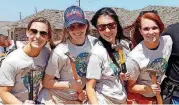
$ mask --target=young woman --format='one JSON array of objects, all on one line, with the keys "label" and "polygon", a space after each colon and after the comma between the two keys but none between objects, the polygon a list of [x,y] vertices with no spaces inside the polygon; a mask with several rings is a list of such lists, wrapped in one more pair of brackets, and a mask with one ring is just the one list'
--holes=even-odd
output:
[{"label": "young woman", "polygon": [[[157,11],[153,10],[154,11],[142,11],[139,15],[136,20],[131,26],[127,27],[127,29],[133,29],[132,42],[132,44],[134,49],[130,52],[126,61],[127,69],[127,70],[133,74],[131,80],[128,81],[128,101],[135,100],[135,102],[139,104],[143,104],[156,103],[156,95],[160,95],[160,84],[154,82],[152,79],[153,74],[152,71],[161,73],[163,74],[165,71],[169,57],[171,53],[172,45],[172,41],[171,37],[167,35],[165,36],[160,36],[164,29],[164,25],[161,20],[158,14],[157,15]],[[159,74],[157,76],[158,82],[160,82],[162,75]]]},{"label": "young woman", "polygon": [[[51,38],[52,33],[51,32],[51,28],[50,24],[46,19],[42,18],[36,18],[29,22],[26,33],[29,41],[27,45],[14,51],[7,56],[3,62],[0,69],[0,97],[2,100],[1,102],[5,104],[20,104],[25,103],[30,104],[34,104],[34,100],[29,100],[29,93],[34,93],[32,97],[35,101],[38,92],[39,90],[40,82],[47,64],[50,52],[49,51],[45,46],[48,40],[52,39]],[[29,84],[29,73],[33,73],[31,77],[30,77],[33,81],[33,87],[32,84]],[[33,89],[29,90],[30,86],[31,85]]]},{"label": "young woman", "polygon": [[[92,48],[96,38],[93,37],[88,35],[89,28],[89,24],[85,18],[84,13],[82,9],[76,6],[71,6],[66,9],[64,13],[65,24],[64,34],[62,43],[58,44],[54,49],[50,58],[48,65],[46,69],[45,76],[43,82],[43,86],[45,87],[41,92],[39,97],[39,101],[46,104],[81,104],[81,102],[87,98],[85,93],[82,91],[85,86],[86,67],[87,67],[89,57],[91,52],[91,48]],[[75,68],[78,75],[77,76],[82,80],[80,81],[75,80],[72,69],[74,69],[71,65],[70,59],[69,58],[66,54],[68,51],[76,60]]]},{"label": "young woman", "polygon": [[[124,57],[129,51],[129,45],[127,41],[126,42],[127,38],[123,35],[123,31],[118,19],[118,17],[114,10],[110,8],[104,7],[106,8],[102,8],[96,12],[91,21],[92,25],[97,28],[98,34],[99,32],[99,39],[100,41],[96,43],[92,50],[92,54],[89,60],[86,77],[88,80],[87,79],[86,89],[90,104],[124,104],[126,101],[127,95],[123,84],[119,77],[121,77],[119,75],[121,71],[120,67],[119,58],[118,52],[114,49],[112,47],[113,43],[115,45],[119,45],[119,43],[127,47],[123,47],[119,48],[122,49],[124,53]],[[129,73],[125,73],[125,76],[129,79],[130,75],[126,75]]]}]

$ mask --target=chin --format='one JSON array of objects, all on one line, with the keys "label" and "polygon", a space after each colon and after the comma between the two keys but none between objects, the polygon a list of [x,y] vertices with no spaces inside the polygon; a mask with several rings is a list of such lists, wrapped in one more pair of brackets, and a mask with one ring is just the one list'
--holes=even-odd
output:
[{"label": "chin", "polygon": [[32,42],[31,46],[34,48],[42,48],[42,45],[34,44]]}]

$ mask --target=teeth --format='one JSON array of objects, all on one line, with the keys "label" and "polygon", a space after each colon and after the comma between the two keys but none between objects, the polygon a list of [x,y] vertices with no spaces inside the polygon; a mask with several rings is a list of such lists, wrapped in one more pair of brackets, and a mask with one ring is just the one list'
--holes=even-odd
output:
[{"label": "teeth", "polygon": [[151,37],[153,38],[146,38],[146,41],[151,42],[155,42],[156,41],[156,37]]}]

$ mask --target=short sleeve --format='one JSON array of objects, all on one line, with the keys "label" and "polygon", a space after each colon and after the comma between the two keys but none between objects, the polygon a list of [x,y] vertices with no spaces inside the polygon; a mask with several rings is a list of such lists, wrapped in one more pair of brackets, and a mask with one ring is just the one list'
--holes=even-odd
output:
[{"label": "short sleeve", "polygon": [[62,63],[63,61],[59,55],[55,52],[53,51],[49,59],[45,72],[46,74],[56,76],[59,78],[60,78],[60,75],[58,75],[61,69],[62,69],[62,65],[64,65]]},{"label": "short sleeve", "polygon": [[15,76],[16,78],[17,72],[16,74],[17,71],[13,66],[5,61],[4,61],[1,66],[0,71],[0,86],[14,86],[15,80]]},{"label": "short sleeve", "polygon": [[89,59],[89,62],[87,68],[87,73],[86,78],[91,79],[100,79],[102,74],[102,59],[98,58],[100,57],[95,54],[92,54]]},{"label": "short sleeve", "polygon": [[139,69],[140,70],[139,66],[136,61],[132,59],[129,57],[126,59],[126,66],[127,70],[131,75],[131,80],[137,80],[138,77],[140,73]]}]

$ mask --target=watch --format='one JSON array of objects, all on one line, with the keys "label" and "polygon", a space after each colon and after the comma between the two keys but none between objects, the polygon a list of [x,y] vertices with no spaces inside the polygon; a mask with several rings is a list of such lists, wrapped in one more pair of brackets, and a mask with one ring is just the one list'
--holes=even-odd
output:
[{"label": "watch", "polygon": [[71,84],[69,80],[68,85],[69,90],[71,88]]}]

